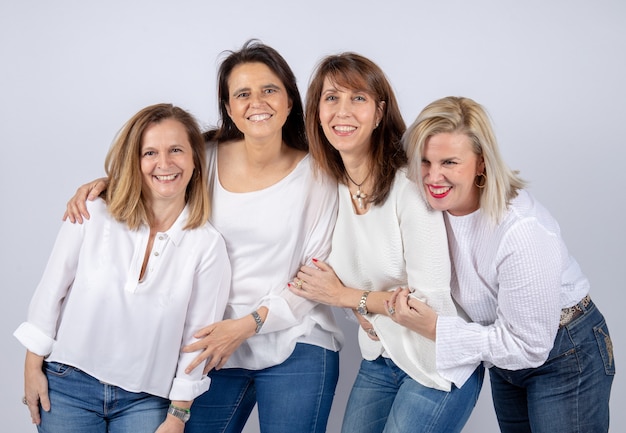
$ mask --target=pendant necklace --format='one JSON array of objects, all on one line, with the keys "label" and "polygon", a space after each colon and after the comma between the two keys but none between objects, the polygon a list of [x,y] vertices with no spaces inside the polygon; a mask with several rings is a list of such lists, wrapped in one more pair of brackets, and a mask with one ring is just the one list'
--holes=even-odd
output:
[{"label": "pendant necklace", "polygon": [[352,195],[352,198],[357,201],[358,205],[360,209],[364,209],[363,200],[363,199],[367,198],[368,194],[361,192],[361,187],[369,177],[371,173],[371,170],[368,174],[363,181],[359,184],[354,181],[351,177],[346,170],[346,175],[351,182],[357,187],[357,189],[356,193]]}]

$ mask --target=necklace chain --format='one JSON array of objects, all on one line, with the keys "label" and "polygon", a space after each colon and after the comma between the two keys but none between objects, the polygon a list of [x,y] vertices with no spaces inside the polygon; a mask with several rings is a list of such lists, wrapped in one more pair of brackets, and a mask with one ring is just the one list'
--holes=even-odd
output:
[{"label": "necklace chain", "polygon": [[358,205],[360,209],[364,209],[363,199],[367,198],[368,194],[361,192],[361,187],[369,177],[371,173],[371,171],[369,172],[365,178],[360,184],[355,182],[351,177],[348,172],[346,169],[345,173],[348,178],[357,188],[356,194],[352,194],[352,198],[358,202]]}]

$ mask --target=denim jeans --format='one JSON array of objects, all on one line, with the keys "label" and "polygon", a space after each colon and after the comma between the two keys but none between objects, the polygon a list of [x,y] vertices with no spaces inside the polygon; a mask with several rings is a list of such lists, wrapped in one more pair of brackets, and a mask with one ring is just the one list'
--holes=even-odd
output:
[{"label": "denim jeans", "polygon": [[153,433],[166,418],[169,400],[149,394],[128,392],[116,386],[106,384],[76,368],[58,363],[44,363],[44,369],[48,382],[51,411],[47,412],[40,408],[41,416],[41,423],[38,427],[38,433]]},{"label": "denim jeans", "polygon": [[260,431],[264,433],[321,433],[325,432],[338,378],[339,366],[339,357],[338,353],[313,345],[298,343],[289,358],[279,365],[260,370],[251,370],[236,368],[214,370],[209,373],[212,381],[209,390],[194,400],[191,410],[191,418],[185,426],[185,433],[238,433],[242,431],[255,403],[258,403]]},{"label": "denim jeans", "polygon": [[411,378],[390,359],[382,357],[372,361],[363,360],[349,398],[342,426],[342,433],[443,433],[460,432],[467,421],[477,401],[483,381],[484,369],[481,364],[461,388],[452,385],[451,391],[447,392],[423,386]]},{"label": "denim jeans", "polygon": [[609,397],[615,369],[611,339],[604,317],[592,302],[585,309],[584,314],[559,330],[547,361],[540,367],[515,371],[505,370],[494,367],[490,368],[490,379],[494,404],[500,428],[503,433],[584,433],[607,432],[609,427]]}]

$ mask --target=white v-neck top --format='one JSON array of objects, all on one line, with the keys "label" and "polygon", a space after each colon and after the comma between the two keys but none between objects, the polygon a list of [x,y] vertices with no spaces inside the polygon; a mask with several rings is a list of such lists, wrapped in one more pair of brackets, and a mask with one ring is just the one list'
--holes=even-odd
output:
[{"label": "white v-neck top", "polygon": [[47,265],[30,304],[27,320],[13,333],[27,349],[39,355],[47,355],[47,360],[67,364],[80,369],[103,382],[118,386],[130,392],[145,392],[173,400],[191,400],[208,389],[210,382],[199,367],[188,375],[183,370],[198,354],[180,352],[182,346],[194,342],[193,334],[202,327],[221,319],[227,303],[230,280],[230,267],[223,239],[209,223],[194,230],[183,230],[188,214],[186,207],[169,230],[156,235],[144,278],[139,280],[150,231],[145,225],[134,231],[116,220],[108,213],[104,200],[86,202],[91,217],[82,224],[63,223]]}]

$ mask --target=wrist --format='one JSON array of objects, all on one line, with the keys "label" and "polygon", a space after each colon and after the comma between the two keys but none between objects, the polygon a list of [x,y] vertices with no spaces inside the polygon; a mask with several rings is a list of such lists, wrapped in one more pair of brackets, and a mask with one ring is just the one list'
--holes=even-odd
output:
[{"label": "wrist", "polygon": [[184,424],[190,419],[191,413],[190,409],[185,407],[178,406],[174,404],[170,404],[167,414],[181,421]]},{"label": "wrist", "polygon": [[356,310],[360,315],[364,315],[368,314],[367,303],[367,299],[371,291],[367,290],[363,291],[361,291],[361,295],[359,299],[358,303],[356,306]]},{"label": "wrist", "polygon": [[255,329],[254,334],[258,334],[262,328],[264,322],[258,312],[259,311],[253,311],[251,314],[255,322]]}]

